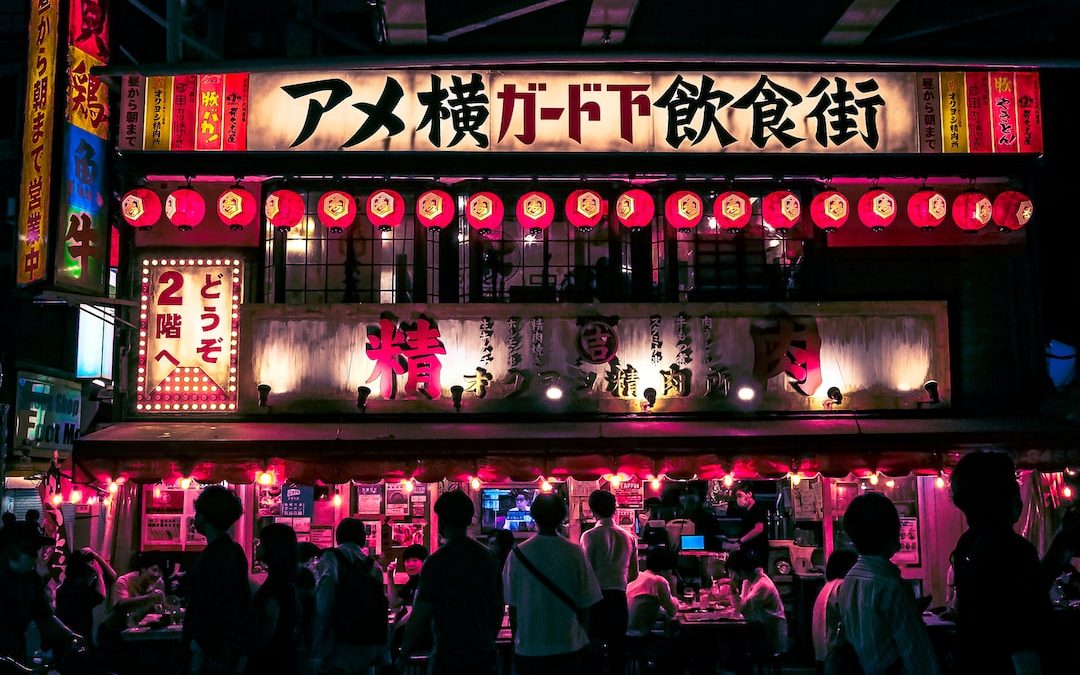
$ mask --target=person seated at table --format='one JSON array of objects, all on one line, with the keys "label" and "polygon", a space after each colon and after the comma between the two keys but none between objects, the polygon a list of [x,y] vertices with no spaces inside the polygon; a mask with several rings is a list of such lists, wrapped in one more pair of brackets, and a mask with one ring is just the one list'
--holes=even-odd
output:
[{"label": "person seated at table", "polygon": [[162,557],[157,551],[148,551],[135,554],[132,571],[117,578],[110,595],[110,606],[112,614],[108,623],[118,630],[122,630],[129,620],[139,621],[155,607],[165,601],[165,593],[162,578]]},{"label": "person seated at table", "polygon": [[764,644],[754,646],[754,651],[763,650],[769,654],[778,654],[788,651],[787,624],[784,607],[778,591],[772,580],[766,575],[755,555],[740,550],[732,553],[727,559],[727,569],[732,574],[733,606],[749,624],[760,624],[764,631]]},{"label": "person seated at table", "polygon": [[637,577],[627,585],[626,593],[629,616],[627,636],[643,636],[648,634],[657,621],[672,621],[676,619],[677,606],[672,594],[670,584],[664,574],[674,568],[675,556],[667,547],[656,547],[647,551],[645,569]]},{"label": "person seated at table", "polygon": [[838,549],[829,556],[825,569],[826,582],[815,601],[812,614],[812,637],[815,659],[819,662],[824,662],[829,650],[838,638],[840,619],[839,594],[843,579],[857,560],[857,553],[849,549]]},{"label": "person seated at table", "polygon": [[401,557],[404,569],[408,578],[404,584],[398,584],[395,578],[397,569],[397,560],[391,562],[387,568],[388,587],[390,604],[391,608],[411,607],[419,582],[420,572],[423,564],[429,555],[429,551],[424,545],[414,544],[405,548]]}]

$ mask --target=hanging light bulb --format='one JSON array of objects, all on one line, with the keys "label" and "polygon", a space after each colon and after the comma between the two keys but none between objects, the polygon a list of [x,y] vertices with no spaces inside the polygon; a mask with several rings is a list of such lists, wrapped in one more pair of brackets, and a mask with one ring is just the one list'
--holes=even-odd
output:
[{"label": "hanging light bulb", "polygon": [[938,489],[943,489],[946,485],[945,479],[943,475],[939,475],[935,480],[935,487]]},{"label": "hanging light bulb", "polygon": [[82,500],[82,492],[77,487],[71,491],[69,495],[69,499],[70,503],[75,504],[79,504]]},{"label": "hanging light bulb", "polygon": [[190,477],[185,477],[180,480],[179,484],[182,490],[187,490],[191,487],[193,479]]},{"label": "hanging light bulb", "polygon": [[263,486],[268,486],[273,485],[275,481],[273,473],[269,471],[263,471],[258,473],[257,479],[258,483]]},{"label": "hanging light bulb", "polygon": [[870,475],[869,479],[869,483],[874,486],[878,485],[880,479],[878,474],[879,473],[875,472]]},{"label": "hanging light bulb", "polygon": [[723,478],[723,484],[725,488],[731,488],[734,483],[734,477],[732,473],[727,473]]},{"label": "hanging light bulb", "polygon": [[1066,485],[1062,490],[1062,494],[1065,499],[1071,499],[1073,496],[1073,491],[1070,486]]},{"label": "hanging light bulb", "polygon": [[655,492],[659,492],[662,486],[661,479],[658,477],[654,477],[650,479],[650,485],[651,489]]},{"label": "hanging light bulb", "polygon": [[801,483],[802,477],[801,473],[795,472],[790,475],[791,485],[793,486],[797,486]]},{"label": "hanging light bulb", "polygon": [[403,491],[407,494],[413,492],[415,488],[415,484],[411,478],[409,479],[404,479],[402,482],[402,487]]},{"label": "hanging light bulb", "polygon": [[608,481],[613,489],[618,489],[622,482],[621,474],[613,474],[609,476]]},{"label": "hanging light bulb", "polygon": [[119,489],[119,485],[117,481],[110,480],[108,484],[108,489],[109,493],[113,494],[117,493]]},{"label": "hanging light bulb", "polygon": [[885,484],[886,487],[891,489],[895,487],[895,480],[891,479],[888,479]]},{"label": "hanging light bulb", "polygon": [[343,502],[341,494],[334,494],[332,499],[332,503],[335,508],[340,508]]},{"label": "hanging light bulb", "polygon": [[554,489],[550,481],[546,478],[542,480],[540,488],[543,493],[549,493]]},{"label": "hanging light bulb", "polygon": [[63,501],[63,497],[61,493],[54,493],[51,498],[51,504],[55,507],[59,507]]},{"label": "hanging light bulb", "polygon": [[477,491],[481,489],[482,484],[479,478],[473,475],[470,480],[470,486],[473,491]]},{"label": "hanging light bulb", "polygon": [[160,499],[162,495],[162,491],[160,485],[155,485],[153,488],[153,499]]}]

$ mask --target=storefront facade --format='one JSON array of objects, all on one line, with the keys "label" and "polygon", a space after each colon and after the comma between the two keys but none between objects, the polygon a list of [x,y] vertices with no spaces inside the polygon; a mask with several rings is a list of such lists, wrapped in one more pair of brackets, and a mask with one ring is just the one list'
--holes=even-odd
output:
[{"label": "storefront facade", "polygon": [[[1039,380],[1026,259],[1033,200],[1032,164],[1044,148],[1037,71],[879,72],[689,69],[676,65],[653,69],[395,69],[123,75],[120,84],[119,184],[134,328],[118,362],[122,420],[76,441],[75,480],[108,494],[117,549],[199,550],[190,505],[199,484],[237,483],[251,515],[240,528],[248,546],[263,519],[285,519],[322,546],[336,520],[354,514],[372,523],[371,547],[385,556],[411,542],[436,543],[431,505],[442,489],[469,489],[480,507],[478,535],[502,527],[516,490],[562,490],[571,502],[571,535],[591,523],[584,500],[599,485],[616,491],[630,524],[647,514],[646,500],[695,479],[725,508],[734,481],[752,479],[786,516],[771,533],[792,566],[799,546],[818,550],[814,563],[845,541],[837,526],[845,504],[863,488],[885,489],[905,513],[905,574],[943,597],[945,560],[963,524],[947,499],[947,473],[962,453],[980,448],[1011,451],[1023,467],[1056,470],[1080,464],[1073,428],[1029,419],[1019,401]],[[1002,318],[1018,327],[1010,338],[998,337]]]}]

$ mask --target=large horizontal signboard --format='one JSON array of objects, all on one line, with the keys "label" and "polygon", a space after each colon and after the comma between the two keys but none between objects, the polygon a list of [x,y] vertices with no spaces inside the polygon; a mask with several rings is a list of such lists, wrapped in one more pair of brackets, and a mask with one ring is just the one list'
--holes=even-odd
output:
[{"label": "large horizontal signboard", "polygon": [[[938,380],[938,400],[948,400],[948,330],[944,303],[827,303],[810,305],[687,304],[672,308],[612,304],[600,316],[592,305],[439,305],[402,307],[393,305],[250,305],[243,307],[244,340],[241,363],[241,410],[255,408],[258,385],[269,387],[268,404],[276,411],[356,411],[363,404],[369,412],[433,412],[454,410],[454,396],[464,412],[527,410],[624,412],[744,409],[767,410],[820,410],[824,407],[884,408],[915,407],[928,380]],[[841,402],[828,397],[833,386],[842,394]]]},{"label": "large horizontal signboard", "polygon": [[[130,105],[128,114],[148,115],[145,129],[156,128],[161,118],[171,121],[171,145],[149,132],[122,138],[121,149],[290,151],[625,152],[831,153],[1042,152],[1042,126],[1037,72],[921,73],[670,72],[414,71],[343,70],[151,77],[125,76],[125,96],[144,96],[143,106]],[[177,144],[176,138],[199,140]]]}]

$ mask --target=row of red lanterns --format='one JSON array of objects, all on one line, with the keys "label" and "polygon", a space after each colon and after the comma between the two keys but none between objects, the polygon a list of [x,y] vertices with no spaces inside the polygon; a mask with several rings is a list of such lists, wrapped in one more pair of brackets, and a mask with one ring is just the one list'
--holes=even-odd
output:
[{"label": "row of red lanterns", "polygon": [[[1032,202],[1025,194],[1007,189],[993,198],[973,190],[960,194],[953,202],[952,219],[961,230],[978,231],[993,221],[1003,231],[1021,229],[1032,217]],[[571,193],[564,204],[568,223],[588,233],[608,215],[608,202],[594,189],[580,189]],[[468,197],[464,215],[471,226],[487,237],[500,233],[505,210],[500,196],[483,190]],[[217,214],[223,223],[238,231],[252,224],[258,211],[254,194],[237,185],[227,189],[218,197]],[[802,222],[802,207],[799,198],[788,189],[770,192],[762,201],[763,222],[777,231],[791,230]],[[860,222],[877,232],[892,225],[899,211],[896,197],[876,186],[861,196],[856,207]],[[269,193],[263,210],[272,227],[288,231],[303,221],[306,210],[305,199],[295,191],[283,189]],[[181,230],[189,230],[201,223],[205,215],[204,197],[190,188],[179,188],[168,195],[163,209],[167,219]],[[533,235],[541,234],[555,220],[554,200],[544,192],[530,191],[518,198],[515,212],[517,221]],[[812,198],[810,214],[814,225],[829,233],[842,227],[851,215],[849,199],[837,190],[827,189]],[[908,199],[907,212],[912,224],[929,231],[941,225],[948,214],[947,201],[941,192],[923,187]],[[358,213],[354,196],[334,189],[321,195],[316,212],[321,223],[332,232],[340,232],[352,225]],[[406,203],[398,191],[378,188],[367,197],[366,218],[383,232],[402,224]],[[719,228],[736,233],[748,226],[752,213],[751,199],[745,193],[731,190],[716,196],[712,210]],[[416,218],[425,228],[446,228],[456,216],[454,198],[444,190],[432,189],[419,194],[415,207]],[[145,188],[136,188],[123,196],[121,214],[133,227],[146,228],[156,225],[163,213],[159,195]],[[703,198],[691,190],[678,190],[665,199],[664,212],[667,222],[677,229],[695,229],[706,211]],[[615,203],[615,217],[624,227],[637,228],[651,224],[656,210],[652,196],[642,189],[630,189],[620,194]]]}]

